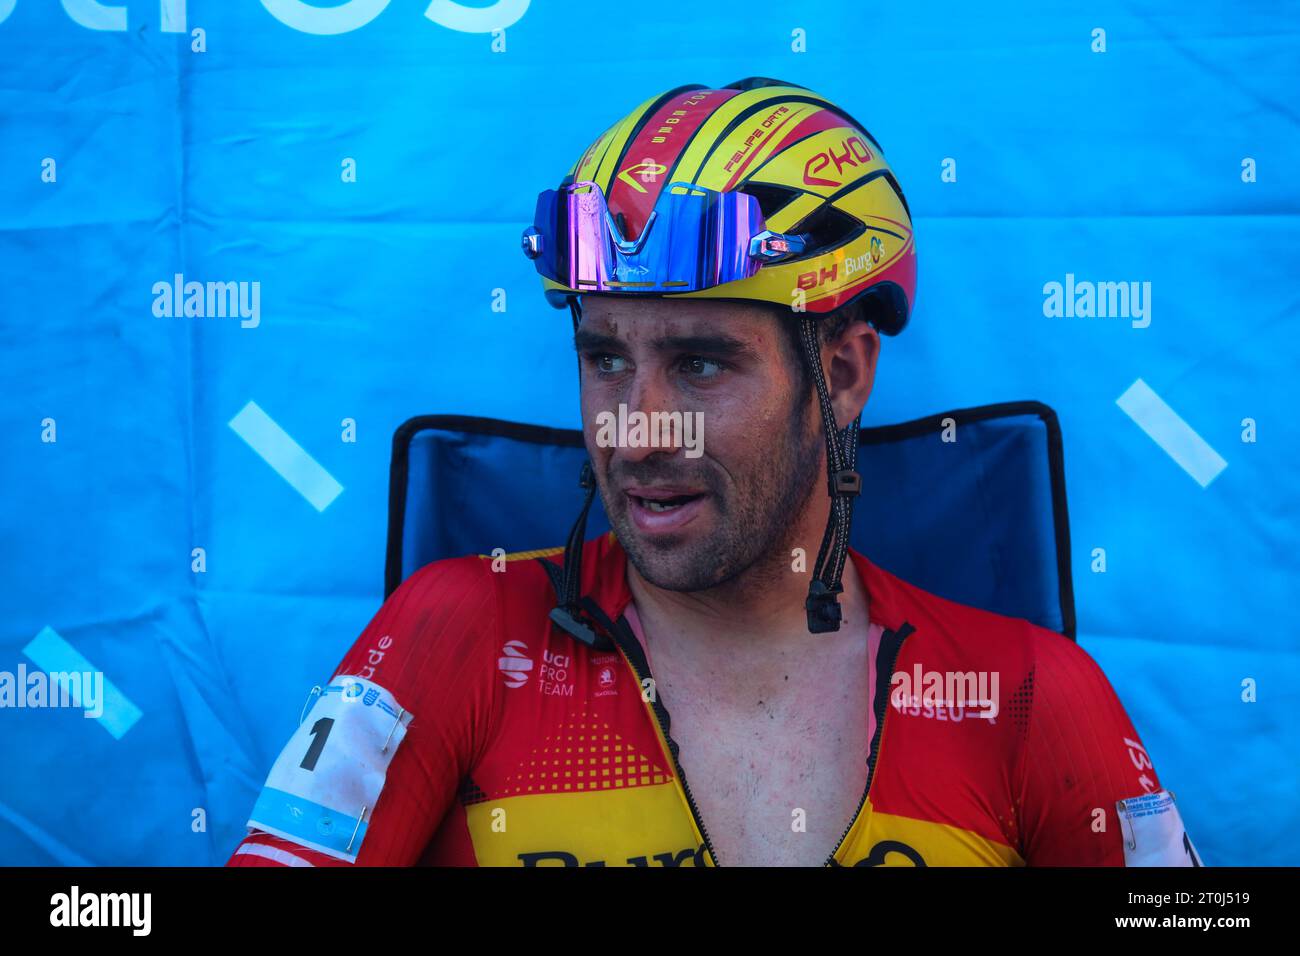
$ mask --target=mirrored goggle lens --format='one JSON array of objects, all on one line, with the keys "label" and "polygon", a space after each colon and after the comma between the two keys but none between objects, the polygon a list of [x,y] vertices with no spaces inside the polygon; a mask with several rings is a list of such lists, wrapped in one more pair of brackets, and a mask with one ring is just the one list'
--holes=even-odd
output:
[{"label": "mirrored goggle lens", "polygon": [[556,190],[549,190],[539,195],[533,227],[524,233],[524,252],[534,259],[539,274],[578,291],[682,292],[699,290],[754,275],[764,259],[751,254],[751,242],[765,231],[757,198],[740,192],[721,193],[684,183],[673,183],[666,186],[638,237],[627,238],[609,212],[604,196],[594,183],[581,182]]}]

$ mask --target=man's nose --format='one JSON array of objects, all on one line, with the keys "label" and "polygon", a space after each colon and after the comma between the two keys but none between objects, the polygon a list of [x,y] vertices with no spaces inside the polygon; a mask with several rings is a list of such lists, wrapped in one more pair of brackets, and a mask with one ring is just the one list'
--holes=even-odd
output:
[{"label": "man's nose", "polygon": [[[675,431],[661,432],[660,426],[663,414],[682,410],[676,405],[677,395],[660,370],[650,370],[644,373],[638,372],[625,398],[629,440],[616,450],[616,456],[630,462],[639,461],[657,454],[672,455],[680,452],[678,437]],[[633,430],[634,412],[644,415],[644,426],[640,433],[645,441],[633,442],[638,433]]]}]

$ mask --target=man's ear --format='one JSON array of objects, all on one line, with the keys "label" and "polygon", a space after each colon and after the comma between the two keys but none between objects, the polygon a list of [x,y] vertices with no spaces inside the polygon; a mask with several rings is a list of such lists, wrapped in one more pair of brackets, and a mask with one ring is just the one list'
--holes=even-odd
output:
[{"label": "man's ear", "polygon": [[825,367],[829,369],[828,387],[838,426],[843,429],[861,412],[871,394],[880,348],[879,334],[873,325],[865,321],[857,321],[850,324],[835,342],[828,344],[824,353]]}]

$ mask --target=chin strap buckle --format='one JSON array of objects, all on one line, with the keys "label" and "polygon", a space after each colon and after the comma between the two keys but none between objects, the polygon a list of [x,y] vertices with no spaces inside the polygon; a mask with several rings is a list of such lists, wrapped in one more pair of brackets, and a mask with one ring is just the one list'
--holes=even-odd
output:
[{"label": "chin strap buckle", "polygon": [[810,584],[808,596],[805,603],[809,630],[810,633],[823,633],[839,631],[842,618],[842,610],[837,599],[842,588],[830,589],[821,579],[814,579]]},{"label": "chin strap buckle", "polygon": [[590,647],[599,648],[603,643],[597,636],[594,630],[585,622],[573,614],[566,607],[556,607],[551,610],[549,617],[559,628]]},{"label": "chin strap buckle", "polygon": [[832,477],[832,495],[840,497],[854,497],[860,495],[862,482],[860,473],[851,469],[846,469],[834,473]]}]

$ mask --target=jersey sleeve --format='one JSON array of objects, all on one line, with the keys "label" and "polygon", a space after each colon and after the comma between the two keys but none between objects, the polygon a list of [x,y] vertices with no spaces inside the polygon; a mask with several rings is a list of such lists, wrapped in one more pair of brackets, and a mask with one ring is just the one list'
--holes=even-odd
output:
[{"label": "jersey sleeve", "polygon": [[[250,831],[231,856],[226,866],[270,866],[415,865],[452,803],[461,781],[485,749],[495,715],[495,656],[500,609],[496,582],[484,562],[474,557],[435,562],[414,573],[388,598],[342,660],[326,690],[304,722],[313,734],[300,727],[275,763],[250,820]],[[276,834],[253,826],[262,818],[286,821]],[[353,808],[377,785],[379,794],[372,809]],[[323,806],[328,809],[309,826],[300,822]],[[329,755],[332,778],[316,777]],[[328,834],[341,819],[340,836]],[[338,687],[334,702],[325,700]]]},{"label": "jersey sleeve", "polygon": [[1161,865],[1199,865],[1171,798],[1164,794],[1152,761],[1112,686],[1091,656],[1072,641],[1038,628],[1032,628],[1032,701],[1021,753],[1019,806],[1023,857],[1030,866],[1110,866],[1143,865],[1154,858]]}]

